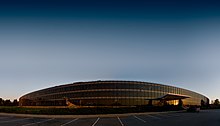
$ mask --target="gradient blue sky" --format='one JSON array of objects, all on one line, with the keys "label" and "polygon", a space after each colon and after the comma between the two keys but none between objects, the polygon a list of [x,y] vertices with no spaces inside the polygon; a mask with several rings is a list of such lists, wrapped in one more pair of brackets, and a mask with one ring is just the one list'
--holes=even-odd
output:
[{"label": "gradient blue sky", "polygon": [[137,1],[95,0],[91,1],[87,0],[24,0],[18,1],[6,0],[0,2],[0,97],[7,99],[15,99],[26,93],[36,90],[57,85],[79,81],[102,80],[133,80],[160,83],[189,89],[204,94],[212,99],[220,98],[220,64],[220,5],[218,1],[210,1],[166,0]]}]

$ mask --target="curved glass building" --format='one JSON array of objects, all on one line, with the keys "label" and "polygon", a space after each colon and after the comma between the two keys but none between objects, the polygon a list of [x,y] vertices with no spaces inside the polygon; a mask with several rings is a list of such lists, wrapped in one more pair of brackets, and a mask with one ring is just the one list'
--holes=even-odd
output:
[{"label": "curved glass building", "polygon": [[86,106],[120,106],[140,106],[149,105],[160,106],[165,104],[174,105],[178,105],[181,101],[181,104],[186,105],[205,105],[209,104],[209,99],[205,96],[195,92],[188,90],[176,87],[154,83],[133,81],[92,81],[88,82],[77,82],[75,83],[62,85],[44,89],[29,93],[19,98],[19,105],[22,106],[67,106],[69,102],[73,105],[81,107]]}]

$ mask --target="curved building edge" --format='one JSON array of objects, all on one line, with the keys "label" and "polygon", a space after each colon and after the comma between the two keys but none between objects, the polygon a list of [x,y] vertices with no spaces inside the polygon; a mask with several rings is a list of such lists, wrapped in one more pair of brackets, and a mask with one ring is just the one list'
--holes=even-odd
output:
[{"label": "curved building edge", "polygon": [[61,106],[84,107],[130,107],[151,105],[155,106],[172,105],[177,105],[182,104],[186,106],[194,105],[201,106],[205,106],[209,104],[209,99],[205,96],[196,92],[185,89],[167,85],[148,82],[134,81],[129,81],[107,80],[103,81],[97,80],[99,81],[77,82],[43,89],[29,93],[19,98],[19,106]]}]

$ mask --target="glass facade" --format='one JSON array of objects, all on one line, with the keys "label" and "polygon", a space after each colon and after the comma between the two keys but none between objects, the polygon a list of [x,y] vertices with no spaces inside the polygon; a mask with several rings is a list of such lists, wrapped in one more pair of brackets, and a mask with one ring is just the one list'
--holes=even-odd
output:
[{"label": "glass facade", "polygon": [[[184,105],[201,105],[201,103],[208,104],[210,99],[202,95],[195,92],[180,88],[160,84],[144,82],[130,81],[92,81],[90,82],[80,82],[53,87],[33,92],[25,95],[20,98],[19,101],[20,106],[67,106],[64,98],[68,98],[70,102],[76,105],[81,106],[140,106],[147,105],[151,103],[156,106],[159,106],[161,101],[159,99],[168,94],[171,94],[188,96],[188,98],[182,99]],[[175,100],[171,100],[167,101],[168,104],[175,105],[179,104],[176,98]]]}]

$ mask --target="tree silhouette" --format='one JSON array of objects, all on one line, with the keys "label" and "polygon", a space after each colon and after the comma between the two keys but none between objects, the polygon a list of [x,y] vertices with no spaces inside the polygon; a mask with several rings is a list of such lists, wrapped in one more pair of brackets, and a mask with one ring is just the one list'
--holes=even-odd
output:
[{"label": "tree silhouette", "polygon": [[204,100],[201,100],[201,107],[204,107],[205,105],[205,104]]},{"label": "tree silhouette", "polygon": [[4,105],[4,101],[1,97],[0,99],[0,106],[3,106]]},{"label": "tree silhouette", "polygon": [[216,99],[213,104],[215,105],[219,105],[220,104],[219,99]]},{"label": "tree silhouette", "polygon": [[12,103],[13,106],[18,106],[19,105],[19,101],[18,103],[17,99],[14,99],[14,101]]},{"label": "tree silhouette", "polygon": [[181,107],[183,106],[183,101],[180,99],[179,98],[178,106]]},{"label": "tree silhouette", "polygon": [[12,106],[12,104],[10,100],[8,99],[9,100],[5,100],[4,105],[5,106]]},{"label": "tree silhouette", "polygon": [[18,100],[16,99],[15,98],[13,102],[12,103],[9,99],[5,100],[1,98],[0,99],[0,106],[18,106],[19,104]]}]

